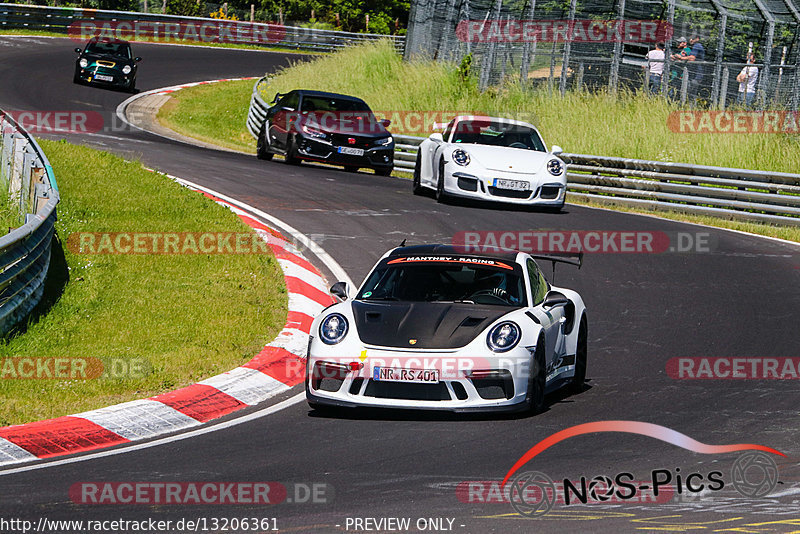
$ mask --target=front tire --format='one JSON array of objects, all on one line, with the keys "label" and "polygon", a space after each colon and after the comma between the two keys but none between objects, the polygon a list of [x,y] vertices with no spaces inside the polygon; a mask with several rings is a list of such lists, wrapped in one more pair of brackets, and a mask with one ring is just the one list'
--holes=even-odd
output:
[{"label": "front tire", "polygon": [[296,156],[295,151],[295,137],[292,135],[290,135],[287,142],[285,157],[285,163],[291,165],[300,165],[300,159]]},{"label": "front tire", "polygon": [[418,153],[415,164],[414,172],[413,175],[412,192],[414,195],[418,195],[422,194],[421,177],[421,155],[422,154]]},{"label": "front tire", "polygon": [[546,369],[545,358],[545,348],[544,339],[540,338],[535,351],[534,355],[532,355],[525,402],[527,411],[532,415],[540,414],[544,409],[545,403],[545,394],[546,378],[545,373]]},{"label": "front tire", "polygon": [[588,327],[585,314],[581,319],[579,327],[575,359],[575,373],[570,385],[573,392],[575,393],[583,391],[586,375],[588,356]]},{"label": "front tire", "polygon": [[274,155],[273,153],[269,151],[269,144],[267,136],[267,123],[265,122],[260,131],[257,141],[257,158],[261,160],[272,160]]},{"label": "front tire", "polygon": [[384,168],[378,168],[374,169],[376,175],[385,176],[390,176],[393,170],[393,167],[388,167]]},{"label": "front tire", "polygon": [[444,188],[444,178],[445,166],[444,159],[441,159],[439,165],[439,171],[436,190],[435,196],[438,203],[443,203],[446,197],[446,194]]}]

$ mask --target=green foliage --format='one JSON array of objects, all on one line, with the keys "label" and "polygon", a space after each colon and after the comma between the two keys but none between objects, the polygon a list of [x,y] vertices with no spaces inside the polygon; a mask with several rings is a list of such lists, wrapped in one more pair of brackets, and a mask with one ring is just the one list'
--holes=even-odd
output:
[{"label": "green foliage", "polygon": [[[389,34],[395,34],[395,20],[399,18],[399,25],[404,28],[407,23],[411,0],[370,0],[366,1],[350,0],[332,0],[328,2],[322,2],[318,0],[259,0],[256,4],[257,14],[260,20],[279,21],[279,11],[282,10],[284,22],[296,21],[301,22],[310,21],[313,10],[316,21],[344,31]],[[229,5],[249,11],[249,0],[233,0]],[[370,19],[368,31],[366,24],[367,13]]]},{"label": "green foliage", "polygon": [[199,0],[167,0],[167,14],[174,15],[203,17],[208,16],[208,14],[205,1]]},{"label": "green foliage", "polygon": [[471,72],[473,58],[471,52],[463,57],[460,63],[457,71],[460,79],[465,82],[469,79]]}]

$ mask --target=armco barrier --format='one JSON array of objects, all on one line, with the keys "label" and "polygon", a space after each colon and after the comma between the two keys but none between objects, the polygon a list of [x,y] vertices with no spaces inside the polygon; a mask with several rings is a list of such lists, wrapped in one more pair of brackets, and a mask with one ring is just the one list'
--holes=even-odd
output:
[{"label": "armco barrier", "polygon": [[0,109],[0,186],[8,191],[9,201],[19,206],[21,223],[24,216],[24,223],[0,238],[0,333],[5,333],[15,324],[24,319],[41,299],[50,261],[51,247],[59,195],[53,171],[45,155],[34,139]]},{"label": "armco barrier", "polygon": [[[567,165],[568,189],[571,195],[587,197],[606,204],[639,207],[663,211],[675,211],[748,221],[764,222],[774,224],[800,226],[800,175],[796,174],[738,169],[577,154],[561,154]],[[394,165],[396,169],[413,173],[419,145],[426,138],[393,134],[395,145]],[[262,97],[268,78],[262,78],[254,85],[247,121],[248,130],[256,139],[263,125],[268,104]]]},{"label": "armco barrier", "polygon": [[[63,7],[55,7],[0,3],[0,29],[24,29],[68,33],[70,26],[81,21],[91,21],[115,23],[136,21],[146,23],[148,28],[164,39],[172,39],[166,35],[186,35],[177,28],[198,27],[207,27],[209,36],[205,31],[198,33],[197,37],[200,41],[205,37],[239,43],[279,47],[314,52],[330,52],[351,44],[387,39],[392,41],[398,52],[403,52],[406,37],[377,34],[366,34],[249,22],[158,14]],[[227,27],[227,31],[213,30],[221,26]]]}]

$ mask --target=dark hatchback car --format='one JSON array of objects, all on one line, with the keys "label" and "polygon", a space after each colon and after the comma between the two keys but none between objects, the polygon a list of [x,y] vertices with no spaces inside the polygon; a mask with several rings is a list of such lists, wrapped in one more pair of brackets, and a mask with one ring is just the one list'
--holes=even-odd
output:
[{"label": "dark hatchback car", "polygon": [[269,160],[276,154],[284,155],[286,163],[297,164],[302,160],[315,161],[344,166],[346,170],[355,171],[363,167],[373,168],[378,175],[390,175],[393,169],[394,141],[387,129],[391,121],[377,119],[367,104],[359,98],[339,94],[306,90],[294,90],[284,94],[277,93],[268,111],[257,141],[257,155],[259,159]]},{"label": "dark hatchback car", "polygon": [[139,56],[134,58],[130,45],[127,41],[116,39],[105,39],[96,37],[88,41],[85,49],[78,48],[74,49],[80,55],[76,62],[73,82],[79,84],[98,84],[134,92],[136,83],[137,63],[142,60]]}]

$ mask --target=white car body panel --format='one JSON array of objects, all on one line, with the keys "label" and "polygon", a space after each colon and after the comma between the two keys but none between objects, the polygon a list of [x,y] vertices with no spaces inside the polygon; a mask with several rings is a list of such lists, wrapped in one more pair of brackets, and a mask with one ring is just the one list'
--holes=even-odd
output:
[{"label": "white car body panel", "polygon": [[[491,323],[463,347],[443,349],[416,349],[412,347],[393,347],[368,344],[362,341],[357,328],[351,299],[330,306],[317,316],[311,328],[311,339],[307,356],[306,389],[310,404],[349,407],[372,407],[463,411],[517,411],[524,406],[533,352],[543,331],[545,341],[546,391],[551,391],[569,383],[575,372],[574,357],[577,351],[579,324],[586,314],[585,305],[577,292],[565,288],[550,286],[550,291],[558,291],[568,298],[574,311],[570,331],[566,332],[565,305],[545,309],[541,304],[519,308],[509,307],[509,311]],[[446,378],[442,369],[440,382],[446,387],[450,400],[432,400],[389,398],[365,395],[376,366],[421,368],[432,368],[450,362]],[[506,370],[512,374],[514,395],[510,398],[492,399],[482,398],[467,373],[473,369]],[[332,362],[346,365],[363,361],[364,369],[349,372],[337,391],[325,391],[313,387],[312,372],[317,362]],[[521,339],[515,347],[507,352],[495,353],[487,345],[487,334],[496,324],[511,320],[521,327]],[[340,313],[349,323],[349,331],[339,343],[330,346],[320,340],[321,322],[332,313]],[[532,303],[531,286],[526,262],[531,256],[517,252],[516,263],[520,265],[524,274],[528,303]],[[460,383],[467,395],[467,399],[457,399],[454,382]],[[353,386],[354,380],[363,379],[361,386]],[[389,251],[378,263],[376,267],[393,251]]]},{"label": "white car body panel", "polygon": [[[421,143],[418,154],[420,161],[420,186],[436,191],[440,172],[440,162],[444,162],[444,191],[445,195],[498,202],[549,207],[563,207],[566,191],[566,164],[553,153],[520,148],[450,142],[457,128],[453,127],[449,135],[450,139],[427,138]],[[522,199],[519,195],[492,187],[495,179],[529,182],[530,194]],[[460,148],[470,154],[470,163],[464,167],[452,161],[452,152]],[[474,191],[460,187],[457,173],[477,179],[478,184]],[[538,133],[534,126],[520,121],[498,118],[488,118],[493,121],[530,128]],[[556,176],[549,173],[546,166],[550,160],[559,160],[563,172]],[[454,119],[453,124],[476,117],[462,116]]]}]

